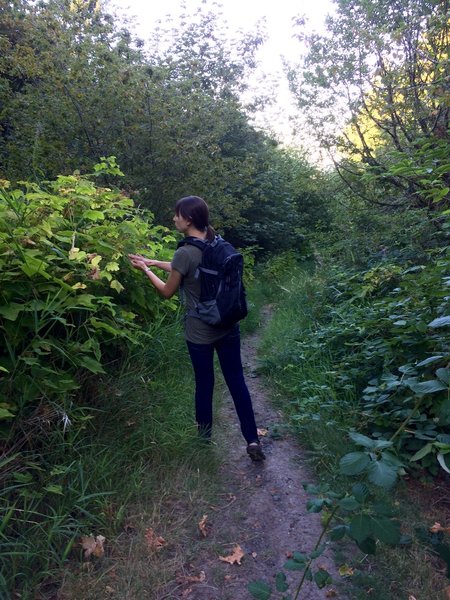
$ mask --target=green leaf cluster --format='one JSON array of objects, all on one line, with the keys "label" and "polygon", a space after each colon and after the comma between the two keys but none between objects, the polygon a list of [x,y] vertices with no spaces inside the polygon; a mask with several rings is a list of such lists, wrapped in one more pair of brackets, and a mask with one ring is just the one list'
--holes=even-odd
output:
[{"label": "green leaf cluster", "polygon": [[[70,428],[72,400],[81,397],[88,383],[119,364],[130,348],[144,341],[143,326],[150,323],[162,309],[148,283],[129,263],[126,253],[133,252],[163,256],[174,240],[165,228],[153,225],[151,213],[134,208],[134,203],[117,189],[97,186],[87,177],[76,175],[62,176],[41,185],[25,182],[14,188],[6,182],[0,192],[0,358],[0,410],[1,434],[20,446],[24,439],[14,439],[17,424],[41,415],[53,426]],[[114,157],[102,160],[94,175],[119,173]]]}]

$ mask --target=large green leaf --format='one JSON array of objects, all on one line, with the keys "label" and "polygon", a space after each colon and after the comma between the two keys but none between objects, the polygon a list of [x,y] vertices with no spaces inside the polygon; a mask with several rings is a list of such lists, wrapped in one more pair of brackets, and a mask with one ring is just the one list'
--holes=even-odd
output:
[{"label": "large green leaf", "polygon": [[25,305],[12,302],[7,305],[0,306],[0,315],[9,320],[14,321],[16,320],[18,315],[21,311],[25,309]]},{"label": "large green leaf", "polygon": [[249,583],[247,588],[251,595],[258,600],[270,600],[272,593],[271,587],[263,581],[260,580]]},{"label": "large green leaf", "polygon": [[430,453],[431,451],[432,453],[433,445],[432,443],[427,443],[413,455],[410,459],[411,461],[415,461],[420,460]]},{"label": "large green leaf", "polygon": [[376,485],[389,489],[394,484],[397,478],[398,468],[391,465],[386,462],[382,458],[379,460],[375,460],[371,462],[367,469],[368,473],[368,480]]},{"label": "large green leaf", "polygon": [[426,395],[435,393],[449,389],[448,386],[438,380],[431,380],[422,382],[418,382],[412,379],[405,380],[405,382],[408,386],[415,394],[419,395]]},{"label": "large green leaf", "polygon": [[370,458],[367,453],[359,452],[352,452],[343,456],[340,461],[340,472],[345,475],[355,475],[361,473],[367,467],[370,462]]},{"label": "large green leaf", "polygon": [[80,355],[76,358],[79,365],[85,368],[94,374],[105,373],[105,371],[101,363],[93,357],[85,355]]},{"label": "large green leaf", "polygon": [[349,437],[358,445],[365,447],[369,449],[372,449],[374,444],[374,440],[362,434],[355,432],[349,432]]},{"label": "large green leaf", "polygon": [[443,327],[446,326],[450,326],[450,316],[444,316],[435,319],[428,324],[428,327],[435,328]]},{"label": "large green leaf", "polygon": [[359,543],[361,543],[372,534],[372,522],[370,516],[366,514],[359,514],[352,519],[350,523],[349,533],[350,537]]},{"label": "large green leaf", "polygon": [[365,553],[374,555],[376,552],[376,542],[374,538],[370,537],[369,537],[360,542],[357,542],[358,547]]},{"label": "large green leaf", "polygon": [[447,387],[450,385],[450,369],[448,368],[441,368],[436,370],[436,375],[440,381],[444,383]]},{"label": "large green leaf", "polygon": [[390,519],[386,517],[372,517],[372,532],[374,536],[382,542],[389,545],[399,544],[401,535],[400,532],[400,525],[398,521]]}]

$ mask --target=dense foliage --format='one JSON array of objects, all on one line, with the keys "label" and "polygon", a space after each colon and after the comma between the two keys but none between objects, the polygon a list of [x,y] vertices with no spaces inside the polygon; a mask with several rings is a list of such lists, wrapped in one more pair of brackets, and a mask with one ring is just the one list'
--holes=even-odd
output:
[{"label": "dense foliage", "polygon": [[[142,324],[151,322],[160,309],[154,292],[129,264],[126,254],[132,250],[164,255],[164,248],[174,240],[163,227],[152,225],[152,215],[134,207],[133,202],[114,189],[96,186],[91,178],[74,175],[58,177],[55,181],[42,184],[26,184],[21,188],[12,188],[7,181],[0,195],[0,262],[1,266],[0,327],[2,341],[0,355],[0,380],[2,435],[17,450],[20,444],[33,444],[33,436],[17,436],[16,432],[42,422],[67,428],[76,419],[77,407],[76,398],[83,396],[92,376],[118,367],[129,347],[143,342]],[[112,159],[106,160],[96,167],[95,176],[120,172]]]},{"label": "dense foliage", "polygon": [[[6,2],[0,19],[0,175],[9,180],[31,179],[35,182],[75,171],[89,171],[101,156],[114,154],[126,175],[125,184],[130,195],[154,213],[157,222],[169,225],[174,202],[181,196],[196,194],[206,198],[212,208],[212,220],[216,228],[229,230],[250,220],[258,230],[257,241],[259,246],[271,245],[271,236],[277,228],[310,211],[308,184],[294,190],[285,165],[286,159],[273,139],[250,124],[250,117],[256,106],[243,106],[240,97],[255,63],[255,52],[263,40],[258,33],[236,36],[228,35],[218,15],[205,9],[190,19],[187,14],[173,30],[154,30],[152,47],[146,49],[114,15],[95,3],[52,0],[36,3],[29,0]],[[269,215],[259,211],[269,203],[271,207]],[[239,235],[240,244],[249,245],[244,235]],[[284,248],[293,240],[284,240]]]},{"label": "dense foliage", "polygon": [[[141,274],[131,269],[125,255],[131,250],[169,259],[176,241],[167,229],[175,199],[188,193],[204,196],[210,204],[213,224],[245,253],[248,265],[270,258],[256,275],[276,288],[275,300],[280,306],[269,331],[265,367],[294,423],[303,432],[318,428],[315,451],[349,476],[367,477],[371,483],[389,488],[405,472],[422,475],[450,472],[450,398],[448,205],[449,189],[448,3],[435,0],[338,0],[325,34],[308,36],[309,50],[301,67],[289,69],[291,87],[314,135],[331,156],[336,168],[326,173],[311,165],[306,151],[282,149],[274,138],[252,125],[251,115],[262,106],[259,98],[244,106],[242,96],[263,40],[259,32],[231,37],[215,11],[202,7],[195,16],[186,15],[171,29],[155,29],[148,47],[99,3],[80,0],[8,0],[0,11],[0,426],[5,507],[0,533],[6,577],[0,579],[0,593],[32,593],[35,572],[64,563],[84,527],[120,521],[124,514],[104,500],[120,486],[119,448],[102,447],[97,458],[89,455],[98,428],[89,437],[88,426],[101,413],[111,432],[134,426],[140,410],[132,391],[141,382],[138,394],[151,396],[139,434],[124,434],[122,441],[136,464],[161,448],[182,448],[194,428],[173,396],[160,407],[152,395],[163,376],[176,380],[168,354],[179,356],[179,334],[166,335],[176,302],[163,305]],[[355,504],[365,517],[345,532],[368,551],[387,534],[363,496]],[[154,381],[133,370],[137,353],[152,361]],[[104,397],[117,392],[124,380],[131,391],[126,405]],[[322,442],[323,433],[333,438],[332,458]],[[126,175],[118,189],[119,163]],[[169,411],[174,427],[165,430]],[[295,568],[307,564],[297,556]],[[132,493],[139,487],[137,473]]]}]

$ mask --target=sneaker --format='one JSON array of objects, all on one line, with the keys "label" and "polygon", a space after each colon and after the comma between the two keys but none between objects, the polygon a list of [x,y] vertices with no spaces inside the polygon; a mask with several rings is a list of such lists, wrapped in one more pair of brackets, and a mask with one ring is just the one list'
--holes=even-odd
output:
[{"label": "sneaker", "polygon": [[261,445],[259,442],[251,442],[247,447],[247,452],[250,457],[252,461],[257,462],[263,461],[266,458]]}]

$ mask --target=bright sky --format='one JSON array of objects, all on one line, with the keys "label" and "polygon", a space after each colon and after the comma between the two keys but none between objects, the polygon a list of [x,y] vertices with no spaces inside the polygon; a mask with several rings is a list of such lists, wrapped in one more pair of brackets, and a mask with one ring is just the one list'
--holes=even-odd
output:
[{"label": "bright sky", "polygon": [[[261,126],[269,124],[271,128],[288,143],[293,143],[289,116],[298,113],[290,96],[286,79],[282,72],[282,55],[294,63],[303,50],[299,41],[293,39],[291,21],[294,16],[306,16],[309,29],[320,30],[323,26],[326,15],[333,12],[334,6],[331,0],[219,0],[215,3],[211,0],[185,0],[187,13],[191,13],[199,6],[204,4],[206,8],[218,3],[230,30],[253,31],[258,21],[265,17],[268,36],[268,40],[260,50],[258,56],[262,71],[271,79],[276,79],[280,82],[276,85],[277,101],[275,106],[257,120]],[[182,11],[181,0],[111,0],[112,4],[129,17],[136,17],[135,26],[136,33],[143,39],[147,39],[160,18],[163,22],[168,15],[175,17]],[[257,75],[251,84],[255,89],[257,95]]]}]

